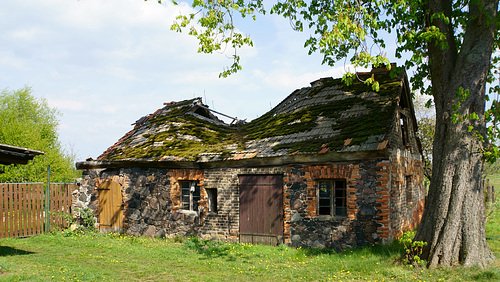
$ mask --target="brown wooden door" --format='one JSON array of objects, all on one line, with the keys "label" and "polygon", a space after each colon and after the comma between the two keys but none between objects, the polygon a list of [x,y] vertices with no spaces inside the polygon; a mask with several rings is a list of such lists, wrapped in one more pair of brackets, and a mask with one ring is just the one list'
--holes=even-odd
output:
[{"label": "brown wooden door", "polygon": [[122,223],[123,215],[121,207],[122,207],[122,203],[121,186],[116,182],[108,180],[101,184],[98,190],[99,194],[99,211],[100,231],[105,232],[116,232],[118,233],[122,231]]},{"label": "brown wooden door", "polygon": [[283,175],[239,175],[240,199],[240,241],[245,242],[255,243],[255,240],[261,240],[257,243],[274,244],[273,240],[264,238],[267,237],[281,238],[283,234]]}]

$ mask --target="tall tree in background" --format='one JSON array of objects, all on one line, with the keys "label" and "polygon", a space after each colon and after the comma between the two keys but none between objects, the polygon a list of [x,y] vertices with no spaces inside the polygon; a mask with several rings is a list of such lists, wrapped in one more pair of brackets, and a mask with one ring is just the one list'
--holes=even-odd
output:
[{"label": "tall tree in background", "polygon": [[0,95],[0,143],[16,146],[29,148],[46,152],[46,154],[37,156],[26,165],[0,165],[0,182],[43,182],[47,180],[47,165],[51,165],[51,181],[58,182],[65,182],[72,181],[79,175],[74,166],[74,158],[66,153],[63,149],[58,139],[57,129],[59,124],[58,118],[59,114],[55,109],[50,108],[45,100],[41,99],[37,99],[33,96],[29,87],[24,88],[16,91],[3,90]]},{"label": "tall tree in background", "polygon": [[427,103],[424,103],[423,96],[417,96],[413,101],[418,128],[417,135],[420,139],[422,152],[425,182],[428,187],[432,174],[432,148],[434,140],[436,119],[435,116],[435,109],[430,99]]},{"label": "tall tree in background", "polygon": [[[396,58],[407,57],[405,67],[417,70],[411,79],[413,88],[425,94],[433,95],[436,109],[436,122],[431,183],[423,217],[415,239],[427,242],[423,255],[430,267],[462,264],[466,266],[477,265],[483,266],[496,259],[487,245],[485,236],[484,189],[481,177],[485,160],[494,161],[498,155],[498,150],[490,140],[498,134],[495,123],[492,127],[486,127],[487,121],[495,121],[500,112],[494,102],[491,112],[485,111],[486,92],[487,82],[493,79],[493,66],[500,60],[492,57],[492,53],[498,50],[498,0],[339,0],[325,1],[281,0],[272,6],[271,11],[289,18],[295,30],[311,32],[311,37],[304,43],[310,52],[321,52],[324,56],[323,63],[333,66],[337,61],[347,59],[356,66],[368,67],[390,63],[383,53],[374,54],[371,50],[384,50],[386,42],[378,33],[387,32],[397,36]],[[253,45],[251,39],[236,31],[234,24],[236,18],[249,16],[255,19],[257,13],[266,13],[262,0],[245,1],[241,0],[193,0],[192,5],[198,12],[188,15],[181,15],[172,26],[173,30],[189,29],[189,34],[198,37],[200,44],[199,52],[209,53],[224,48],[225,43],[237,49],[245,45]],[[220,75],[225,76],[240,70],[239,57],[235,52],[233,64]],[[343,76],[348,83],[354,77],[353,73]],[[368,80],[375,90],[379,87],[376,81]],[[197,21],[198,25],[191,25],[191,21]]]}]

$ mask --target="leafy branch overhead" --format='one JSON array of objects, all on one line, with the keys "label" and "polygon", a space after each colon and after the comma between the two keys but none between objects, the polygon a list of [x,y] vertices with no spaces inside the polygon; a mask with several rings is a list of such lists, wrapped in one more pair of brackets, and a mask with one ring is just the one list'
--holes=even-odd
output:
[{"label": "leafy branch overhead", "polygon": [[[250,16],[254,21],[256,18],[256,13],[265,13],[262,1],[253,1],[246,3],[243,1],[204,1],[194,0],[191,6],[198,11],[187,15],[179,15],[171,26],[171,30],[179,32],[188,29],[188,34],[197,38],[199,42],[198,53],[208,53],[219,52],[224,53],[228,45],[235,51],[231,57],[233,60],[233,64],[225,69],[219,76],[226,77],[242,69],[240,62],[240,57],[237,52],[237,49],[247,46],[253,47],[253,41],[247,36],[237,31],[234,25],[234,19],[235,13],[244,18]],[[192,25],[193,20],[197,22],[199,26]]]}]

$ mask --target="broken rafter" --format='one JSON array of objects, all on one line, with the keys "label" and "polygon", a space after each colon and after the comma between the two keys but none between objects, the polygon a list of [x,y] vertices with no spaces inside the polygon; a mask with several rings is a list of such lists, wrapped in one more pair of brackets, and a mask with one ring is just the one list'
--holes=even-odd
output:
[{"label": "broken rafter", "polygon": [[231,124],[235,122],[235,121],[239,122],[237,121],[243,121],[239,119],[219,112],[209,108],[203,105],[196,105],[204,109],[208,110],[212,112],[223,116],[229,118],[233,120],[231,123]]}]

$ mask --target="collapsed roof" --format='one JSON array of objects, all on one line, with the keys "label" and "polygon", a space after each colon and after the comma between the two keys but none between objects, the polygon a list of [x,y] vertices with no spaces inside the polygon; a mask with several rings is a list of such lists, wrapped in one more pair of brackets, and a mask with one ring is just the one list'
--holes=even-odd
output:
[{"label": "collapsed roof", "polygon": [[[397,75],[382,68],[357,74],[361,80],[356,80],[350,85],[346,85],[341,79],[323,78],[311,83],[311,87],[306,87],[296,90],[274,108],[262,116],[248,123],[240,122],[229,124],[223,122],[198,98],[165,104],[163,108],[138,120],[132,129],[94,161],[77,163],[78,169],[140,164],[157,167],[167,163],[175,166],[216,163],[240,161],[254,159],[255,164],[271,159],[284,158],[290,161],[305,160],[318,160],[318,156],[326,155],[320,158],[333,161],[332,157],[342,159],[356,159],[356,153],[364,152],[364,158],[369,151],[375,156],[384,155],[388,144],[396,108],[401,102],[410,105],[408,82],[404,70]],[[380,88],[377,92],[361,81],[371,77],[379,82]],[[274,161],[266,164],[278,163]]]}]

